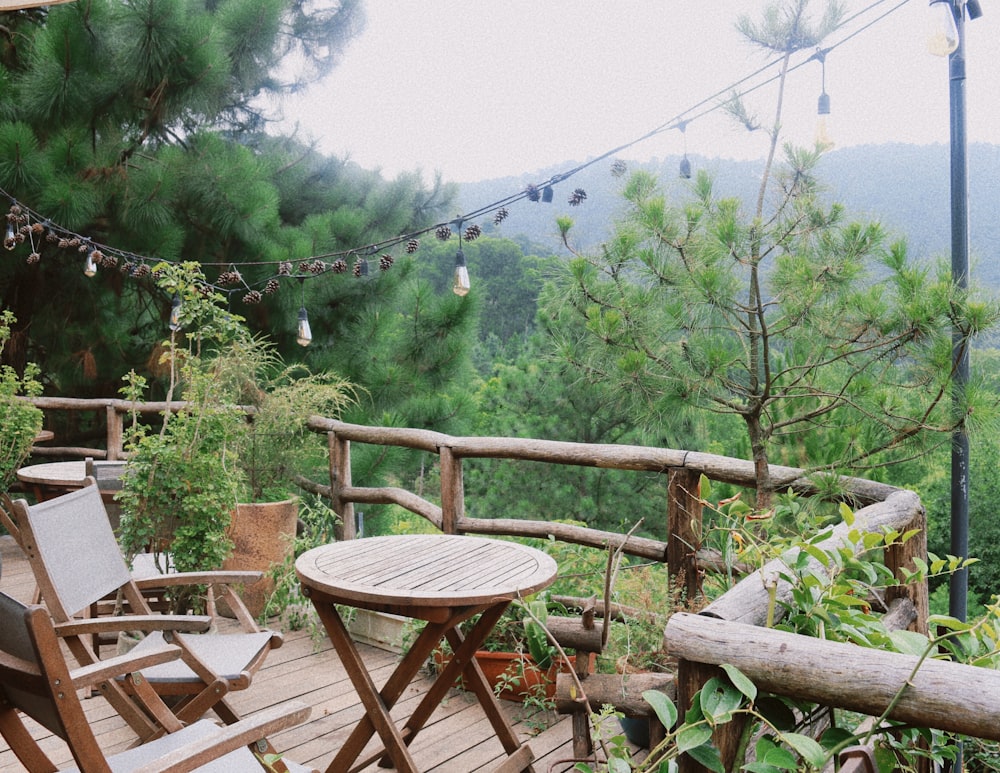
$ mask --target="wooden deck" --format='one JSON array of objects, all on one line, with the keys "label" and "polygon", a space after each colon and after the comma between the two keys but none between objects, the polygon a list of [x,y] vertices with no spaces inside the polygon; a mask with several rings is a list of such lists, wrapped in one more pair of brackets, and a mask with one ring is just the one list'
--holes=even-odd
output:
[{"label": "wooden deck", "polygon": [[[327,637],[315,643],[307,631],[287,632],[284,646],[273,652],[250,689],[232,694],[231,701],[240,712],[250,713],[294,698],[313,707],[309,722],[271,738],[277,749],[299,763],[325,770],[333,755],[362,716],[364,711]],[[478,703],[466,693],[453,691],[412,745],[413,755],[422,770],[440,773],[468,773],[493,770],[502,760],[503,751]],[[566,716],[536,735],[533,729],[539,717],[528,718],[519,704],[501,702],[521,737],[530,740],[537,773],[560,773],[573,767],[570,722]],[[0,589],[19,600],[30,601],[34,585],[29,566],[12,538],[3,535],[0,539]],[[101,697],[87,698],[88,711],[102,747],[111,752],[127,747],[135,737]],[[397,655],[360,644],[361,652],[377,684],[393,670]],[[73,761],[64,743],[37,725],[33,732],[59,767]],[[431,683],[425,678],[412,685],[396,707],[402,715],[408,714]],[[0,738],[0,772],[26,771]],[[387,770],[372,764],[365,773]]]}]

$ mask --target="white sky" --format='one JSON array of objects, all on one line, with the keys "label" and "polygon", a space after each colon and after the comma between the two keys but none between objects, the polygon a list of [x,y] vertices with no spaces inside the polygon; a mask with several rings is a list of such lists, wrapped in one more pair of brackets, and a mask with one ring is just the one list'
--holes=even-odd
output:
[{"label": "white sky", "polygon": [[[296,124],[302,138],[318,140],[321,149],[392,176],[404,171],[441,172],[446,180],[462,182],[511,175],[531,180],[533,171],[567,161],[584,161],[642,137],[760,68],[766,61],[739,38],[733,26],[740,12],[759,19],[767,0],[390,0],[366,1],[367,27],[350,45],[335,72],[305,95],[284,105],[289,129]],[[845,0],[849,16],[874,4],[875,8],[823,43],[827,48],[887,11],[890,15],[832,50],[826,60],[826,90],[831,99],[830,132],[838,147],[885,142],[946,143],[949,137],[948,61],[925,52],[928,0]],[[1000,2],[981,0],[984,16],[966,24],[968,140],[1000,143]],[[764,153],[765,137],[743,131],[718,111],[688,124],[684,137],[677,129],[660,133],[617,155],[638,161],[680,153],[686,148],[691,155],[754,158]],[[814,60],[790,75],[783,137],[811,145],[821,84],[821,65]],[[773,84],[750,95],[747,103],[767,125],[772,119],[775,91]]]}]

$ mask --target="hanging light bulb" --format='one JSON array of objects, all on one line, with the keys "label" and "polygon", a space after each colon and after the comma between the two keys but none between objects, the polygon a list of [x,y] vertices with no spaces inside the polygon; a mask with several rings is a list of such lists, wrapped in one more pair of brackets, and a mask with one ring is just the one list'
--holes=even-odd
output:
[{"label": "hanging light bulb", "polygon": [[4,247],[8,250],[14,250],[17,244],[17,239],[12,221],[8,221],[4,241]]},{"label": "hanging light bulb", "polygon": [[306,308],[302,305],[298,313],[296,342],[302,346],[308,346],[312,340],[312,336]]},{"label": "hanging light bulb", "polygon": [[818,102],[818,116],[815,141],[819,149],[824,150],[832,148],[834,144],[830,130],[830,99],[828,94],[824,91],[820,96]]},{"label": "hanging light bulb", "polygon": [[815,142],[819,150],[827,150],[833,147],[834,143],[830,130],[831,100],[825,89],[825,59],[826,51],[818,50],[814,57],[820,61],[822,74],[821,79],[821,93],[818,99],[817,113],[818,117],[816,128]]},{"label": "hanging light bulb", "polygon": [[84,274],[88,277],[92,277],[97,273],[98,267],[93,255],[92,251],[87,254],[84,266]]},{"label": "hanging light bulb", "polygon": [[681,132],[684,139],[684,145],[683,156],[679,164],[679,177],[683,179],[690,179],[692,174],[690,161],[687,156],[686,141],[686,120],[678,124],[678,127]]},{"label": "hanging light bulb", "polygon": [[180,319],[180,314],[182,306],[180,295],[175,293],[172,300],[169,321],[169,329],[175,332],[179,331],[182,327]]},{"label": "hanging light bulb", "polygon": [[553,196],[554,192],[552,187],[550,185],[546,185],[542,191],[542,202],[547,203],[551,203],[553,200]]},{"label": "hanging light bulb", "polygon": [[958,31],[953,4],[953,0],[930,0],[929,11],[927,42],[928,51],[934,55],[944,57],[948,56],[956,50],[959,44]]},{"label": "hanging light bulb", "polygon": [[471,286],[466,260],[463,251],[459,249],[456,256],[453,287],[453,291],[456,295],[463,296],[467,295]]},{"label": "hanging light bulb", "polygon": [[[297,323],[296,342],[303,347],[308,346],[312,340],[311,330],[305,305],[304,286],[304,276],[299,277],[301,300],[301,304],[298,314]],[[355,264],[356,269],[358,264]]]}]

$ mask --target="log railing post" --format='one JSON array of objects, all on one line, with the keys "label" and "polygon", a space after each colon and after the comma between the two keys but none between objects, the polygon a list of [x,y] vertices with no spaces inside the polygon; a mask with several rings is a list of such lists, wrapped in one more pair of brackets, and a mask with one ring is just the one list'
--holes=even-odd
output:
[{"label": "log railing post", "polygon": [[335,528],[335,536],[338,541],[353,539],[357,536],[353,501],[343,498],[343,490],[350,487],[352,483],[351,478],[350,441],[339,437],[336,432],[328,432],[329,457],[331,488],[331,506],[340,518],[340,523]]},{"label": "log railing post", "polygon": [[667,493],[668,497],[667,514],[668,527],[667,544],[667,559],[669,575],[675,587],[684,587],[689,601],[701,596],[701,579],[698,571],[697,552],[701,545],[702,525],[702,507],[700,497],[700,474],[696,471],[684,468],[672,468],[668,473]]},{"label": "log railing post", "polygon": [[[691,707],[696,694],[713,676],[726,680],[725,672],[717,666],[679,658],[676,682],[677,707],[681,721]],[[734,761],[747,720],[746,715],[738,714],[731,721],[717,726],[712,733],[712,743],[719,751],[723,765],[726,770],[732,770]],[[677,760],[679,773],[711,773],[710,769],[700,764],[687,754],[682,754]]]},{"label": "log railing post", "polygon": [[[927,560],[927,523],[926,512],[922,506],[918,513],[902,532],[913,530],[918,531],[904,543],[892,545],[885,550],[884,563],[902,583],[905,579],[902,572],[903,568],[913,571],[917,568],[912,559],[917,558]],[[927,622],[929,615],[928,583],[924,580],[889,587],[886,592],[886,604],[900,597],[909,598],[916,611],[916,618],[909,628],[925,635],[929,634]]]},{"label": "log railing post", "polygon": [[121,459],[123,456],[123,435],[124,415],[113,405],[108,405],[105,410],[106,416],[106,441],[107,459],[112,461]]},{"label": "log railing post", "polygon": [[441,492],[442,530],[445,534],[458,534],[457,524],[459,519],[464,517],[464,484],[461,458],[455,456],[451,448],[446,446],[439,447]]}]

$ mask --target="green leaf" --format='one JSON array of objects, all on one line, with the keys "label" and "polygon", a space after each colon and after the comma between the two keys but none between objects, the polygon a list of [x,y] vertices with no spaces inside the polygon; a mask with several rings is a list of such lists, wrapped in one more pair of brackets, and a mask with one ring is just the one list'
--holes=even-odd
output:
[{"label": "green leaf", "polygon": [[779,731],[790,731],[796,726],[797,722],[795,714],[785,701],[775,696],[762,696],[756,703],[757,710],[766,720],[770,726]]},{"label": "green leaf", "polygon": [[756,699],[757,693],[757,689],[753,682],[735,666],[731,664],[722,664],[721,667],[726,673],[734,686],[745,696],[752,702]]},{"label": "green leaf", "polygon": [[817,769],[821,769],[827,760],[827,755],[819,743],[811,737],[796,733],[787,733],[782,736],[783,740],[787,743],[809,764]]},{"label": "green leaf", "polygon": [[722,763],[719,751],[715,747],[705,744],[688,750],[688,754],[697,762],[703,766],[717,773],[725,773],[725,769]]},{"label": "green leaf", "polygon": [[855,520],[855,516],[853,511],[845,502],[841,502],[839,506],[840,514],[844,521],[848,526],[852,526]]},{"label": "green leaf", "polygon": [[742,770],[751,772],[752,773],[779,773],[780,769],[761,761],[754,761],[743,766]]},{"label": "green leaf", "polygon": [[672,729],[676,723],[678,716],[678,712],[675,705],[667,695],[660,691],[656,690],[647,690],[642,693],[642,697],[653,709],[658,719],[665,729]]},{"label": "green leaf", "polygon": [[799,766],[797,760],[793,754],[786,749],[776,746],[767,751],[763,759],[764,763],[776,769],[787,770],[797,770]]},{"label": "green leaf", "polygon": [[677,747],[679,754],[700,746],[708,741],[711,737],[712,732],[711,727],[707,724],[698,724],[696,725],[685,725],[680,728],[677,734]]},{"label": "green leaf", "polygon": [[917,632],[905,630],[895,630],[889,632],[889,637],[897,651],[901,653],[919,656],[923,656],[926,652],[929,645],[929,639],[924,635]]},{"label": "green leaf", "polygon": [[699,699],[702,710],[705,715],[712,723],[727,722],[731,720],[733,711],[737,710],[743,701],[739,692],[732,686],[717,678],[711,678],[699,692]]},{"label": "green leaf", "polygon": [[632,767],[629,761],[620,757],[613,756],[608,759],[608,767],[609,773],[631,773]]},{"label": "green leaf", "polygon": [[973,623],[959,620],[953,617],[942,615],[932,615],[928,617],[928,626],[932,628],[939,627],[943,627],[953,631],[966,631],[973,627]]}]

